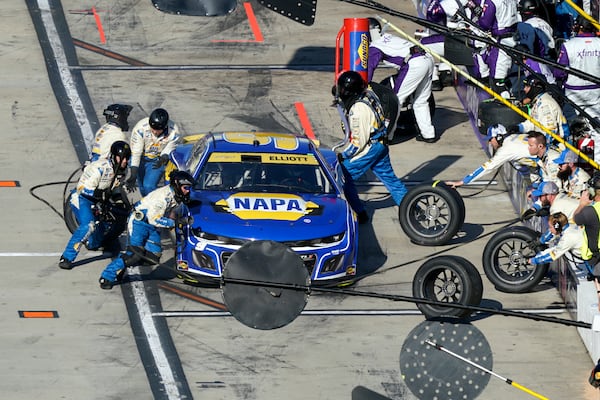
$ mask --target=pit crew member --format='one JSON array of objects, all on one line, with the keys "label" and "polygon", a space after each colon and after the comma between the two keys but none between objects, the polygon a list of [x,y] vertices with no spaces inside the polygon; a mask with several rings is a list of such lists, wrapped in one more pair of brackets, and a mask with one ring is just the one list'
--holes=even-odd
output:
[{"label": "pit crew member", "polygon": [[[407,191],[406,187],[393,171],[389,155],[389,149],[384,143],[386,135],[385,118],[380,101],[374,93],[366,88],[366,84],[359,73],[352,71],[346,71],[340,75],[337,81],[337,95],[343,103],[350,131],[350,142],[338,156],[341,162],[354,182],[370,169],[387,188],[396,204],[399,205]],[[362,204],[357,205],[351,204],[353,208],[358,214],[361,210]]]},{"label": "pit crew member", "polygon": [[153,110],[149,117],[141,120],[133,128],[130,141],[132,153],[130,172],[130,177],[126,182],[126,186],[129,191],[133,191],[136,186],[136,182],[139,182],[140,190],[142,197],[147,195],[153,190],[157,188],[159,182],[164,173],[166,165],[169,161],[169,154],[180,141],[179,129],[176,123],[169,119],[169,113],[164,109],[158,108]]},{"label": "pit crew member", "polygon": [[100,248],[103,237],[103,226],[100,222],[101,215],[98,214],[98,206],[109,198],[112,190],[120,183],[118,177],[125,174],[131,151],[129,144],[124,141],[117,141],[112,144],[109,157],[99,159],[86,166],[77,184],[76,189],[71,198],[71,206],[79,223],[79,227],[74,231],[61,256],[58,264],[61,269],[72,269],[72,264],[79,252],[81,245],[85,244],[88,249]]},{"label": "pit crew member", "polygon": [[193,177],[187,172],[175,170],[170,175],[169,184],[153,191],[138,202],[128,220],[128,245],[127,250],[114,259],[103,271],[99,280],[100,288],[105,289],[110,289],[121,280],[126,267],[135,265],[143,260],[152,260],[155,264],[159,262],[162,252],[160,228],[172,229],[175,225],[175,220],[171,217],[171,212],[179,204],[189,202],[191,188],[194,183]]}]

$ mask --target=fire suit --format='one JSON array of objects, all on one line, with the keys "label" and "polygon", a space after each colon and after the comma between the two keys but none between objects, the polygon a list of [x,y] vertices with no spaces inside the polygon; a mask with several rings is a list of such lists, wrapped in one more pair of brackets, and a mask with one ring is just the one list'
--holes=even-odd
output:
[{"label": "fire suit", "polygon": [[550,214],[561,212],[566,216],[569,222],[572,222],[573,220],[575,210],[579,207],[579,201],[576,199],[567,195],[566,193],[558,193],[552,202],[550,206]]},{"label": "fire suit", "polygon": [[[531,118],[537,121],[551,131],[564,139],[565,137],[564,124],[566,124],[566,119],[563,114],[560,106],[552,96],[548,92],[543,92],[534,98],[531,103],[530,114]],[[543,130],[535,125],[530,120],[526,120],[519,124],[519,131],[523,133],[524,132],[534,131],[543,133]],[[548,143],[552,143],[555,140],[547,135],[547,139]]]},{"label": "fire suit", "polygon": [[[482,5],[483,11],[477,22],[479,28],[486,32],[490,32],[492,36],[502,44],[509,47],[514,47],[516,43],[513,37],[515,32],[518,21],[517,4],[517,0],[483,0]],[[488,67],[490,76],[496,81],[503,81],[507,77],[512,64],[512,60],[510,56],[496,46],[488,46],[487,50],[483,56],[483,60]],[[481,72],[486,68],[478,65]],[[494,84],[497,86],[504,82],[499,82]],[[478,63],[478,59],[476,59],[476,64]],[[480,76],[485,77],[483,73]],[[494,91],[498,88],[494,87]]]},{"label": "fire suit", "polygon": [[[389,191],[396,204],[399,205],[407,191],[406,187],[394,172],[390,160],[388,147],[382,143],[386,134],[383,114],[380,104],[371,105],[364,97],[368,90],[350,106],[347,116],[350,132],[350,142],[341,154],[343,165],[354,182],[370,169]],[[376,96],[375,103],[379,103]]]},{"label": "fire suit", "polygon": [[578,199],[581,197],[581,192],[587,189],[587,183],[590,179],[590,175],[584,170],[578,167],[576,167],[572,172],[570,176],[565,180],[561,180],[557,184],[560,190],[565,193],[569,196]]},{"label": "fire suit", "polygon": [[435,138],[435,130],[432,124],[428,100],[431,95],[431,91],[433,68],[433,58],[428,54],[424,53],[410,42],[396,36],[385,33],[378,39],[371,42],[368,54],[368,81],[371,81],[376,67],[382,61],[395,65],[399,68],[399,72],[392,83],[392,88],[397,96],[401,108],[409,96],[413,94],[413,101],[412,105],[418,127],[423,137],[429,139]]},{"label": "fire suit", "polygon": [[[576,210],[579,206],[579,201],[576,199],[567,195],[566,193],[558,193],[551,202],[549,212],[553,214],[561,212],[567,217],[569,223],[574,222],[574,214]],[[545,232],[544,232],[540,238],[540,243],[549,243],[555,240],[555,236],[549,229]]]},{"label": "fire suit", "polygon": [[79,227],[76,229],[62,254],[62,258],[70,262],[74,261],[78,254],[82,243],[87,238],[87,248],[96,248],[101,246],[104,232],[104,227],[94,209],[95,204],[99,201],[99,194],[102,190],[108,194],[115,186],[116,177],[114,167],[111,160],[106,158],[101,158],[86,166],[81,177],[78,182],[76,188],[71,197],[70,205],[79,223]]},{"label": "fire suit", "polygon": [[530,260],[530,264],[535,265],[546,264],[558,259],[563,255],[570,251],[577,257],[581,257],[581,246],[584,239],[583,230],[575,224],[566,224],[563,228],[556,244],[538,253],[532,258]]},{"label": "fire suit", "polygon": [[466,184],[490,176],[507,162],[516,161],[523,165],[530,167],[536,167],[537,157],[530,155],[528,148],[527,134],[508,135],[503,141],[501,146],[496,152],[491,159],[478,168],[463,179],[463,183]]},{"label": "fire suit", "polygon": [[134,257],[134,252],[129,247],[144,249],[146,253],[152,255],[154,259],[158,260],[162,252],[160,228],[173,228],[175,224],[174,220],[168,217],[170,213],[177,204],[172,187],[169,184],[153,191],[138,202],[128,220],[128,247],[127,251],[116,258],[107,266],[101,274],[101,277],[111,282],[118,282],[125,268],[132,265],[140,259],[133,261]]},{"label": "fire suit", "polygon": [[[600,38],[596,37],[591,33],[581,33],[562,44],[559,53],[558,63],[583,72],[596,77],[600,76]],[[556,78],[564,82],[565,95],[593,118],[600,118],[600,85],[570,74],[566,71],[556,69],[555,74]]]},{"label": "fire suit", "polygon": [[127,142],[126,134],[122,130],[120,127],[113,123],[108,122],[101,126],[95,134],[94,142],[91,151],[91,162],[95,161],[99,158],[107,158],[110,152],[111,145],[117,141],[123,141]]},{"label": "fire suit", "polygon": [[[464,11],[466,15],[470,17],[471,11],[467,6],[468,0],[433,0],[428,5],[426,12],[426,20],[453,29],[460,27],[458,22],[463,19],[456,14],[459,10]],[[444,45],[445,37],[443,34],[434,34],[426,36],[421,39],[421,43],[426,46],[432,51],[442,56],[446,53]],[[450,71],[451,67],[444,63],[440,63],[436,62],[433,69],[432,81],[439,81],[439,71]]]},{"label": "fire suit", "polygon": [[174,122],[169,120],[167,129],[157,137],[153,134],[150,127],[148,118],[144,118],[137,123],[132,131],[130,144],[132,153],[130,167],[138,169],[138,181],[141,195],[145,196],[155,189],[156,189],[165,169],[165,165],[158,166],[162,156],[168,156],[180,141],[181,139],[178,126]]},{"label": "fire suit", "polygon": [[[551,69],[546,64],[538,62],[529,58],[525,58],[525,64],[533,70],[533,72],[543,75],[546,80],[547,84],[555,84],[556,82],[554,75]],[[524,75],[526,77],[530,75],[529,71],[526,71]]]},{"label": "fire suit", "polygon": [[[566,120],[559,105],[553,97],[548,93],[544,92],[535,97],[531,103],[530,116],[548,129],[562,138],[565,139],[567,135],[564,130],[566,124]],[[561,152],[565,149],[564,143],[557,143],[553,137],[546,135],[547,143],[549,143],[547,154],[547,159],[542,167],[545,176],[543,180],[551,180],[558,184],[557,174],[559,170],[559,165],[555,164],[553,160],[559,157]],[[526,120],[519,124],[519,131],[523,133],[531,131],[543,132],[543,130],[535,125],[530,120]]]}]

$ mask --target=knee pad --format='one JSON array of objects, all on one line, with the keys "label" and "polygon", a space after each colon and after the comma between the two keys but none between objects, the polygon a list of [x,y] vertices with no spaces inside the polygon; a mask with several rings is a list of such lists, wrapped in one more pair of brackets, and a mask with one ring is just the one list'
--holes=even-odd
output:
[{"label": "knee pad", "polygon": [[121,257],[126,267],[134,266],[134,265],[138,264],[141,259],[143,254],[145,253],[145,249],[141,247],[133,246],[128,246],[126,253],[122,254]]}]

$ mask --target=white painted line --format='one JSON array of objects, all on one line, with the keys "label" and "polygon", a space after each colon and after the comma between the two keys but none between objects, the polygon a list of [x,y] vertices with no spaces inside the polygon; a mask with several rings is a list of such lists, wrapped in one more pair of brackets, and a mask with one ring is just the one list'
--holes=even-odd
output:
[{"label": "white painted line", "polygon": [[41,12],[41,17],[47,32],[48,40],[54,54],[60,77],[72,108],[78,123],[81,128],[83,138],[89,153],[94,139],[94,134],[86,115],[85,110],[74,82],[66,57],[65,53],[59,38],[60,37],[55,26],[48,0],[38,0],[38,6]]},{"label": "white painted line", "polygon": [[[53,53],[61,81],[76,119],[80,127],[83,139],[89,154],[94,138],[94,134],[88,120],[70,69],[67,60],[52,14],[49,0],[36,0],[41,14],[42,22],[46,30],[49,43]],[[134,281],[131,285],[135,303],[138,310],[142,326],[158,371],[163,386],[168,399],[179,400],[182,396],[179,391],[178,387],[161,343],[150,309],[143,282]],[[28,255],[41,253],[4,253],[13,255],[17,254]],[[134,274],[140,274],[139,268],[132,268]],[[54,253],[42,253],[46,256]]]},{"label": "white painted line", "polygon": [[[398,316],[421,315],[421,312],[417,310],[303,310],[300,315],[309,316]],[[223,311],[166,311],[153,313],[152,316],[159,317],[230,317],[233,315],[229,312]],[[507,311],[522,312],[528,314],[561,314],[567,311],[564,307],[557,309],[526,309],[503,310]]]},{"label": "white painted line", "polygon": [[57,257],[62,255],[62,253],[35,253],[15,252],[7,252],[3,253],[0,253],[0,257]]},{"label": "white painted line", "polygon": [[[146,294],[143,281],[132,281],[131,284],[135,303],[138,310],[142,326],[146,336],[157,369],[160,375],[160,380],[169,399],[179,400],[181,396],[166,355],[160,341],[160,337],[157,330]],[[141,275],[140,267],[130,267],[128,274],[133,275]]]},{"label": "white painted line", "polygon": [[[63,254],[59,252],[36,252],[38,253],[30,252],[4,252],[0,253],[0,257],[58,257]],[[89,251],[84,254],[89,255],[102,255],[103,253],[99,251]]]}]

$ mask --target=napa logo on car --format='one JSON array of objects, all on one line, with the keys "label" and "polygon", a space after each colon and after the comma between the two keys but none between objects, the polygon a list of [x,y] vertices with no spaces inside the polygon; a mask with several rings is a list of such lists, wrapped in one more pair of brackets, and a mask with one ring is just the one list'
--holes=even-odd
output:
[{"label": "napa logo on car", "polygon": [[215,206],[223,211],[231,213],[244,220],[255,219],[263,219],[289,221],[295,221],[304,216],[310,214],[314,214],[320,209],[319,205],[311,201],[306,201],[302,197],[292,194],[266,194],[248,193],[240,192],[232,195],[215,203]]}]

